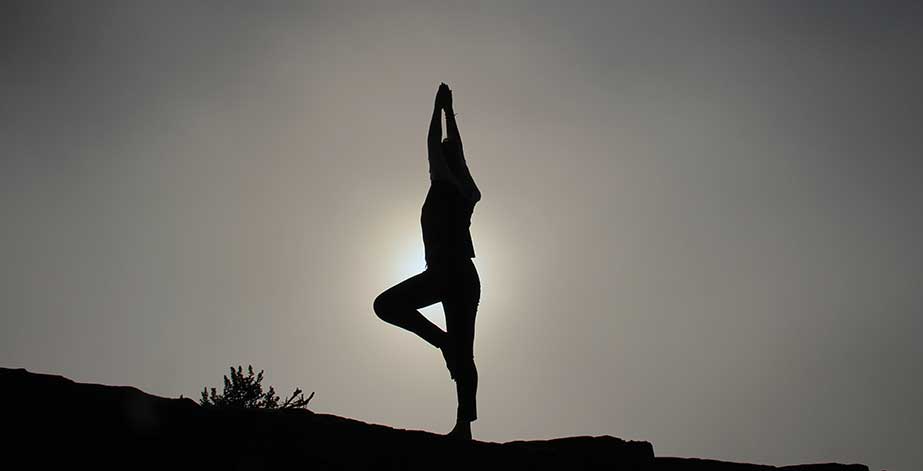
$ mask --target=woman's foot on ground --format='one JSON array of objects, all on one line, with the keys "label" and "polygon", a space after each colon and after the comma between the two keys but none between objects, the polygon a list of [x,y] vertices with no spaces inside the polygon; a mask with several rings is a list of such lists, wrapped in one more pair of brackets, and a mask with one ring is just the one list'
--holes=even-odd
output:
[{"label": "woman's foot on ground", "polygon": [[457,440],[468,441],[472,440],[472,434],[471,429],[470,422],[466,422],[457,422],[454,428],[449,433],[444,436]]}]

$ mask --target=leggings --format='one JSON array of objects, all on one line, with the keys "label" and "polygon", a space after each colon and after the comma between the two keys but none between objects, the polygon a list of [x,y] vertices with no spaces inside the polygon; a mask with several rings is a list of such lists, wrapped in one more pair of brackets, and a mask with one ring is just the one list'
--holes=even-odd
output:
[{"label": "leggings", "polygon": [[[464,259],[428,264],[426,270],[384,291],[374,300],[374,310],[378,317],[389,323],[413,332],[439,349],[449,341],[454,347],[455,365],[447,365],[455,380],[458,404],[457,421],[474,421],[477,417],[476,408],[477,372],[474,361],[473,350],[475,319],[480,297],[480,281],[473,262],[469,257]],[[442,301],[447,330],[443,330],[424,317],[417,309]]]}]

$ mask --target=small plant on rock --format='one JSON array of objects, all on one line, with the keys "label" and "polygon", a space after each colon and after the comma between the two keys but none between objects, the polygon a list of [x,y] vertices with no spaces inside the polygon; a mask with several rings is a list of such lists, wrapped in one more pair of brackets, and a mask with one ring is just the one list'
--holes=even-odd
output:
[{"label": "small plant on rock", "polygon": [[296,388],[290,397],[280,403],[280,397],[276,395],[274,389],[271,385],[265,393],[260,383],[263,379],[263,370],[255,375],[252,365],[248,365],[247,375],[244,375],[241,365],[236,370],[230,366],[230,378],[224,375],[224,389],[222,394],[218,394],[215,388],[206,388],[201,393],[200,405],[207,407],[249,408],[278,409],[307,409],[308,402],[315,396],[313,391],[306,400],[300,388]]}]

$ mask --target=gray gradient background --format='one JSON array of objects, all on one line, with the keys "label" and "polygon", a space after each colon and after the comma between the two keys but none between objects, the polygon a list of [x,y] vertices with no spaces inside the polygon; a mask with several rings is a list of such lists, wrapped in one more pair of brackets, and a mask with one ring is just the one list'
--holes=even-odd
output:
[{"label": "gray gradient background", "polygon": [[[0,364],[108,384],[130,384],[159,395],[197,397],[203,385],[219,386],[228,365],[253,363],[281,391],[297,385],[315,393],[314,410],[407,428],[448,431],[454,419],[454,388],[436,349],[373,316],[374,295],[423,267],[418,214],[428,183],[424,141],[433,95],[440,80],[452,85],[470,167],[483,192],[472,226],[483,289],[475,346],[480,375],[478,438],[495,441],[592,434],[651,440],[657,453],[778,464],[835,460],[908,471],[923,462],[923,356],[921,216],[923,37],[921,7],[896,2],[837,2],[679,2],[663,3],[448,2],[436,5],[393,2],[303,4],[119,2],[4,3],[0,12]],[[442,325],[441,310],[435,306],[424,312]]]}]

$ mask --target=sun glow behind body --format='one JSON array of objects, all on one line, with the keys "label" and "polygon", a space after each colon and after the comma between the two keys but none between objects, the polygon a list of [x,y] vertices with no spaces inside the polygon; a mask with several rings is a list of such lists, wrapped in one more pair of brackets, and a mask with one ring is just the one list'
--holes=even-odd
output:
[{"label": "sun glow behind body", "polygon": [[426,269],[424,253],[421,240],[413,240],[407,239],[402,242],[399,249],[395,253],[395,257],[392,266],[394,267],[393,274],[396,280],[403,280],[420,273]]}]

